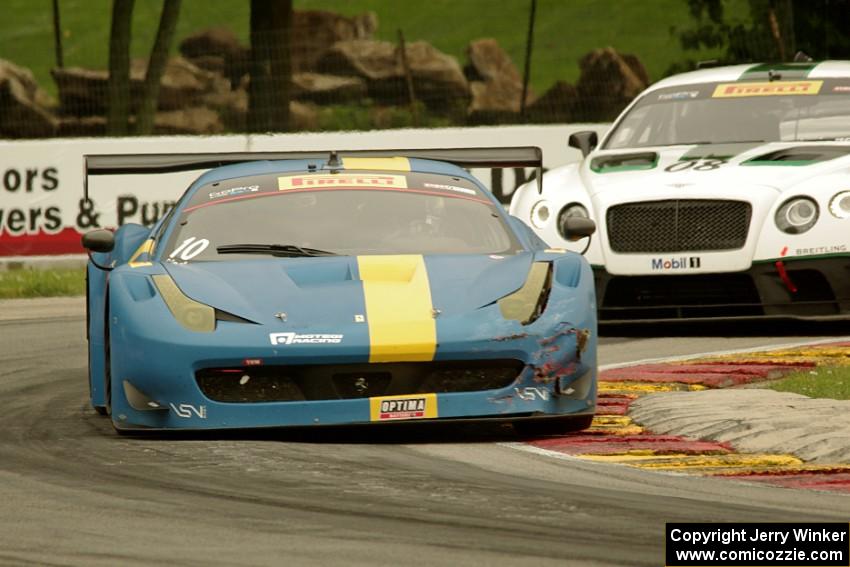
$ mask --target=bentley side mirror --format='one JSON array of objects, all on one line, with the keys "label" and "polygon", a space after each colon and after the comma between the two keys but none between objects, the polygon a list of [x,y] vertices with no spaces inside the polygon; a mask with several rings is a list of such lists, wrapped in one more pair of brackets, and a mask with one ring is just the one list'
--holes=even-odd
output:
[{"label": "bentley side mirror", "polygon": [[586,237],[590,237],[596,230],[596,224],[592,219],[581,217],[564,217],[559,224],[558,228],[562,237],[566,240],[574,242]]},{"label": "bentley side mirror", "polygon": [[104,229],[91,230],[82,236],[82,246],[90,252],[105,253],[113,251],[115,243],[114,232]]},{"label": "bentley side mirror", "polygon": [[583,156],[587,156],[598,145],[598,136],[595,131],[588,130],[584,131],[581,131],[571,134],[568,140],[568,144],[569,146],[580,150]]}]

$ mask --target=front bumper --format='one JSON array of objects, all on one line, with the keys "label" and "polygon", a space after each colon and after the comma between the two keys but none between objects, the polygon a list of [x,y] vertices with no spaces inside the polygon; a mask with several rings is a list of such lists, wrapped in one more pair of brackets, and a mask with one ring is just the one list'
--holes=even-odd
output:
[{"label": "front bumper", "polygon": [[748,271],[679,275],[637,276],[613,276],[602,267],[594,267],[600,322],[615,323],[693,319],[704,320],[734,318],[780,318],[810,320],[830,320],[850,318],[850,255],[837,255],[829,257],[808,259],[798,258],[755,262]]},{"label": "front bumper", "polygon": [[[461,360],[480,361],[511,359],[519,362],[519,374],[500,388],[475,391],[439,392],[384,391],[357,397],[339,391],[335,394],[305,389],[307,399],[296,401],[222,401],[205,394],[197,377],[209,368],[242,369],[247,375],[251,368],[285,368],[290,365],[322,367],[389,368],[393,363],[366,363],[361,355],[351,352],[334,355],[334,347],[307,344],[299,351],[261,344],[268,339],[268,329],[258,325],[222,322],[213,334],[155,332],[149,325],[122,324],[122,316],[112,326],[113,421],[118,430],[211,429],[289,427],[462,419],[509,419],[535,416],[588,415],[595,411],[597,367],[594,337],[584,337],[572,325],[546,337],[531,333],[519,333],[445,346],[434,364]],[[244,378],[239,372],[232,375],[235,382]]]}]

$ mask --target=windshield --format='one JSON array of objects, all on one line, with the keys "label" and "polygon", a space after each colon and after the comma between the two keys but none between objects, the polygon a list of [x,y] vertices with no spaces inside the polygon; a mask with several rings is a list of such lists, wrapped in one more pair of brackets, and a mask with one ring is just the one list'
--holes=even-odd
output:
[{"label": "windshield", "polygon": [[821,140],[843,140],[850,136],[850,80],[824,80],[718,83],[696,84],[657,90],[643,96],[613,130],[604,147],[610,149],[692,144]]},{"label": "windshield", "polygon": [[472,181],[458,177],[410,172],[343,172],[338,173],[294,172],[235,179],[208,185],[198,190],[183,209],[165,247],[164,259],[176,262],[257,258],[259,253],[274,256],[297,256],[465,253],[474,254],[498,254],[519,252],[520,246],[497,207]]}]

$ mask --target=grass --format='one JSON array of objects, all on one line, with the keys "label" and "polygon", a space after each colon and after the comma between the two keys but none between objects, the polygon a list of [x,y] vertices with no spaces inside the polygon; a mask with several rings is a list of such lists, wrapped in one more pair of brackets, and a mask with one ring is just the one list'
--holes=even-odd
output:
[{"label": "grass", "polygon": [[85,295],[85,270],[81,268],[77,269],[68,268],[51,270],[16,269],[0,272],[0,299],[45,297],[72,296]]},{"label": "grass", "polygon": [[826,398],[842,400],[850,399],[850,366],[842,367],[818,367],[812,370],[794,373],[783,379],[769,384],[768,388],[778,391],[798,393],[813,398]]},{"label": "grass", "polygon": [[[637,54],[645,64],[652,79],[660,79],[670,64],[687,58],[709,59],[719,54],[713,50],[685,54],[670,30],[691,25],[685,0],[538,0],[531,74],[531,86],[539,95],[558,79],[574,82],[578,77],[578,59],[593,48],[611,46],[621,51]],[[373,11],[379,16],[378,38],[396,42],[398,29],[402,29],[407,41],[426,40],[464,62],[466,46],[472,38],[495,37],[522,71],[530,0],[435,0],[425,3],[394,0],[294,0],[295,9],[322,9],[349,15]],[[0,57],[32,69],[40,85],[55,97],[56,90],[49,72],[55,61],[52,31],[51,3],[47,0],[3,0],[4,17],[0,19]],[[106,68],[111,0],[60,0],[65,65]],[[196,30],[211,26],[228,26],[247,44],[249,15],[247,0],[185,0],[177,28],[177,41]],[[133,57],[146,56],[153,41],[161,7],[160,0],[135,1],[131,49]],[[725,0],[726,11],[732,20],[746,18],[748,0]]]}]

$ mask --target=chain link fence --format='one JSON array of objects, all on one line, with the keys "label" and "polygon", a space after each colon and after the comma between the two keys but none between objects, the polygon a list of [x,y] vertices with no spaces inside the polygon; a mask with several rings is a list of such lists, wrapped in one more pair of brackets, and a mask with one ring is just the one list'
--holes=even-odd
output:
[{"label": "chain link fence", "polygon": [[[156,98],[152,134],[215,134],[228,132],[362,130],[405,127],[463,126],[523,123],[609,122],[652,81],[640,53],[624,53],[610,47],[589,50],[577,62],[560,60],[552,46],[569,38],[537,33],[529,46],[528,21],[514,22],[510,40],[501,42],[472,30],[460,57],[439,50],[439,29],[432,40],[406,40],[401,30],[379,32],[379,16],[373,13],[348,16],[320,10],[294,10],[282,31],[254,21],[250,34],[236,35],[248,22],[199,29],[177,37],[165,63]],[[30,70],[14,62],[16,56],[25,61],[27,54],[0,54],[0,138],[99,136],[107,134],[111,79],[107,69],[54,65],[49,74],[51,84],[39,86]],[[136,56],[130,60],[128,85],[120,92],[128,111],[126,132],[132,135],[148,91],[144,88],[149,59]],[[524,55],[529,47],[536,49],[531,77],[545,72],[550,81],[526,83]],[[678,45],[670,30],[654,30]],[[103,30],[103,52],[108,54],[108,30]],[[776,47],[767,41],[762,52],[772,55]],[[198,2],[184,5],[184,12],[199,9]],[[459,26],[463,23],[447,20],[446,25]],[[680,71],[695,63],[685,61]],[[65,44],[73,44],[73,38],[63,38]]]}]

